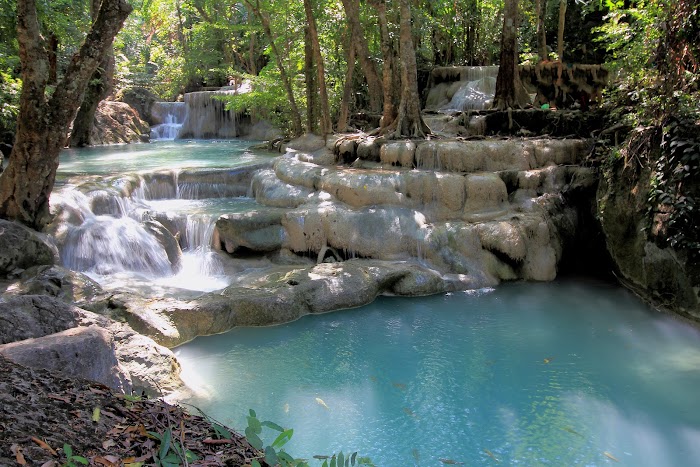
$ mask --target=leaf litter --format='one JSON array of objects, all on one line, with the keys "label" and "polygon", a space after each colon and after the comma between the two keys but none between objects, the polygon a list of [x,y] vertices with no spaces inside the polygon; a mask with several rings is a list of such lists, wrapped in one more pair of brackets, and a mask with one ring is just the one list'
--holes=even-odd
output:
[{"label": "leaf litter", "polygon": [[188,463],[193,466],[242,466],[261,456],[242,436],[228,429],[232,436],[227,440],[212,440],[216,435],[211,419],[189,413],[181,407],[156,399],[141,399],[137,397],[115,394],[107,387],[98,383],[72,379],[42,370],[31,369],[12,363],[0,355],[0,461],[0,465],[63,465],[66,461],[66,454],[61,447],[68,444],[73,454],[87,459],[90,465],[106,467],[152,465],[161,445],[149,432],[164,434],[169,429],[172,435],[172,444],[195,455],[197,459]]}]

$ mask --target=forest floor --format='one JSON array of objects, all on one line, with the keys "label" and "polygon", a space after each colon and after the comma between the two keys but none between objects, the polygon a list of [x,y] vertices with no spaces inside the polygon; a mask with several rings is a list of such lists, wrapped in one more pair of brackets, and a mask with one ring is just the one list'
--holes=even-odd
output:
[{"label": "forest floor", "polygon": [[135,467],[146,465],[160,465],[157,459],[174,459],[175,465],[244,466],[260,454],[241,436],[217,424],[208,417],[192,415],[179,406],[170,405],[160,400],[113,394],[109,388],[100,384],[58,376],[47,371],[30,369],[13,363],[0,356],[0,466],[33,465],[45,467],[92,465],[106,467],[120,466]]}]

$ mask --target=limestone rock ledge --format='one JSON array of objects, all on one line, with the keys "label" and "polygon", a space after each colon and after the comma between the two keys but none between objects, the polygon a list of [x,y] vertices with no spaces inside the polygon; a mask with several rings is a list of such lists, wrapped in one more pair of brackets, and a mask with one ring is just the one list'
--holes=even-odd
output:
[{"label": "limestone rock ledge", "polygon": [[624,284],[655,306],[681,315],[696,321],[700,321],[700,265],[690,260],[683,254],[669,247],[659,247],[647,233],[646,224],[646,198],[650,188],[650,174],[647,170],[638,175],[633,168],[624,168],[621,163],[611,169],[606,177],[602,177],[597,197],[599,219],[605,236],[607,248],[616,266],[619,275]]}]

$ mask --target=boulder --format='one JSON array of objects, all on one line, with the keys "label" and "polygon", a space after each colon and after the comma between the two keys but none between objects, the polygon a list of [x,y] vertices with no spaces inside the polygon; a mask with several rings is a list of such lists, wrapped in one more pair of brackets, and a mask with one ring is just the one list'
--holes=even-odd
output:
[{"label": "boulder", "polygon": [[130,88],[120,91],[117,96],[117,100],[125,103],[135,109],[141,119],[152,125],[162,122],[155,121],[152,112],[153,104],[159,100],[157,96],[152,92],[144,88],[134,87],[136,88]]},{"label": "boulder", "polygon": [[18,223],[0,219],[0,276],[19,273],[23,270],[36,265],[52,265],[58,261],[58,252],[55,246],[49,242],[45,236]]},{"label": "boulder", "polygon": [[109,307],[109,297],[98,283],[83,274],[60,266],[36,266],[25,271],[10,292],[17,295],[42,295],[54,297],[66,303],[80,307],[94,312],[100,313]]},{"label": "boulder", "polygon": [[274,251],[281,248],[286,238],[285,232],[282,226],[282,218],[288,210],[280,208],[270,208],[240,213],[234,213],[221,216],[216,223],[216,228],[221,242],[227,252],[232,253],[243,247],[254,251],[263,252]]},{"label": "boulder", "polygon": [[44,295],[31,295],[13,296],[5,295],[0,298],[0,344],[4,344],[31,338],[37,338],[69,329],[79,325],[89,312],[81,309],[52,297]]},{"label": "boulder", "polygon": [[133,391],[137,393],[144,393],[149,397],[160,397],[180,389],[184,384],[180,378],[180,366],[173,352],[167,348],[156,343],[153,339],[135,332],[129,327],[125,325],[114,325],[110,329],[114,338],[117,359],[130,376]]},{"label": "boulder", "polygon": [[150,128],[148,124],[138,116],[138,112],[124,102],[102,101],[98,106],[95,116],[95,120],[90,138],[90,145],[103,145],[129,143],[148,142],[150,137]]},{"label": "boulder", "polygon": [[112,338],[109,332],[97,326],[82,327],[82,326],[46,336],[0,345],[0,353],[16,363],[33,368],[41,368],[62,373],[70,377],[86,379],[102,383],[118,392],[125,393],[131,393],[131,382],[129,376],[120,365],[115,354],[114,345]]},{"label": "boulder", "polygon": [[143,225],[145,230],[153,235],[163,248],[165,251],[172,267],[173,272],[176,273],[180,270],[182,261],[182,251],[178,242],[174,235],[161,223],[155,220],[144,221]]}]

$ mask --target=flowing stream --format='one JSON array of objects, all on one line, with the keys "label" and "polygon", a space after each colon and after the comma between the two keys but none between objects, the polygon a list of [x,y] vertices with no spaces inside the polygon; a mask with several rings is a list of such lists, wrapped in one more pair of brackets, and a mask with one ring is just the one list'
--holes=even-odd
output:
[{"label": "flowing stream", "polygon": [[[248,409],[255,409],[260,417],[296,430],[288,449],[293,455],[307,458],[339,451],[359,451],[380,466],[434,465],[573,465],[694,466],[700,458],[700,333],[694,328],[652,310],[620,287],[583,279],[569,279],[546,283],[511,283],[492,289],[420,298],[382,298],[364,308],[311,316],[277,327],[235,329],[229,333],[197,339],[176,349],[193,396],[183,402],[195,405],[222,422],[244,429]],[[211,250],[212,225],[221,214],[252,209],[255,201],[245,196],[247,187],[230,188],[238,169],[270,161],[269,156],[248,151],[249,143],[240,141],[180,141],[63,152],[52,206],[61,207],[65,221],[56,232],[64,265],[89,274],[105,287],[136,288],[177,295],[221,289],[232,280],[227,255]],[[178,269],[147,226],[153,217],[175,224],[183,254]]]}]

